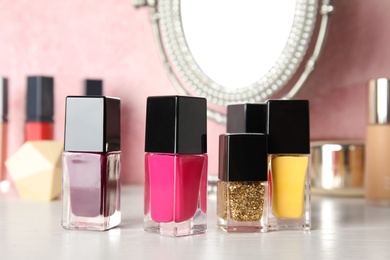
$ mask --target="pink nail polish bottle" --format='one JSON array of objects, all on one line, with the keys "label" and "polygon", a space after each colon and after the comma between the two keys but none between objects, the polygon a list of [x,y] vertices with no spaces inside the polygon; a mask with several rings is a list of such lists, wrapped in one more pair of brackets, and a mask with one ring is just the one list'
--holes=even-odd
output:
[{"label": "pink nail polish bottle", "polygon": [[74,96],[66,99],[65,137],[63,157],[63,188],[62,192],[63,208],[62,225],[65,229],[94,230],[103,231],[117,226],[121,222],[120,199],[120,167],[121,163],[120,140],[120,99],[101,96]]},{"label": "pink nail polish bottle", "polygon": [[159,97],[148,97],[147,103],[145,146],[145,183],[144,226],[145,231],[170,236],[181,236],[192,235],[204,232],[207,227],[206,217],[207,205],[207,180],[206,127],[206,99],[202,98],[182,96],[161,96]]}]

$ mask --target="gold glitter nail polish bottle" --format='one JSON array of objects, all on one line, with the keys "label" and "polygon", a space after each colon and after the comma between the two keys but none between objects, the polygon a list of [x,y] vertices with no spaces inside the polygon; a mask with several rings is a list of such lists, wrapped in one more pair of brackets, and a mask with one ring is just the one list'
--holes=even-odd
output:
[{"label": "gold glitter nail polish bottle", "polygon": [[217,204],[218,226],[229,232],[266,232],[268,227],[267,217],[268,213],[267,164],[267,137],[265,134],[247,133],[233,133],[220,135],[219,140],[219,180],[217,186]]}]

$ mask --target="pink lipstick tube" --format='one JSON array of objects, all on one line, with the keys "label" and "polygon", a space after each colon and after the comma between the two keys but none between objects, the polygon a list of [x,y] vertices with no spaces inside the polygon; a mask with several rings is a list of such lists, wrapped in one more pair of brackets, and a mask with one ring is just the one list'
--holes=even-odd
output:
[{"label": "pink lipstick tube", "polygon": [[207,182],[206,125],[206,99],[201,98],[178,96],[162,96],[160,97],[148,97],[147,102],[146,131],[145,140],[145,182],[144,227],[145,231],[170,236],[183,236],[203,233],[207,227],[206,217],[207,205]]},{"label": "pink lipstick tube", "polygon": [[121,163],[120,140],[120,99],[98,96],[84,97],[67,97],[66,102],[65,137],[63,160],[63,187],[62,191],[63,207],[62,226],[66,229],[91,230],[106,230],[118,225],[121,221],[120,200],[120,169]]}]

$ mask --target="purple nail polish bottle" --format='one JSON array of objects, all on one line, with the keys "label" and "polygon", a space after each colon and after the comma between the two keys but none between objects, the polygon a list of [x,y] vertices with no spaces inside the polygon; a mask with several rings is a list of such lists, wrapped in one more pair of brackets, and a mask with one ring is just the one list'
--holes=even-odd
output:
[{"label": "purple nail polish bottle", "polygon": [[121,222],[120,201],[120,161],[121,157],[120,146],[120,99],[101,96],[72,96],[66,98],[65,137],[63,159],[63,189],[62,193],[63,207],[62,226],[66,229],[91,230],[106,230],[116,226]]}]

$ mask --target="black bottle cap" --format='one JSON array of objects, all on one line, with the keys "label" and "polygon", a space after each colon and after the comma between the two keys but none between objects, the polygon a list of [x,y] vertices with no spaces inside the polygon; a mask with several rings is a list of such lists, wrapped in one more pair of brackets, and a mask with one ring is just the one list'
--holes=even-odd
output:
[{"label": "black bottle cap", "polygon": [[267,105],[260,103],[249,103],[245,104],[238,104],[228,105],[227,110],[227,133],[266,133],[266,127]]},{"label": "black bottle cap", "polygon": [[2,77],[0,77],[0,122],[7,122],[8,120],[8,81],[6,78]]},{"label": "black bottle cap", "polygon": [[148,97],[147,102],[146,123],[145,146],[145,152],[156,152],[182,154],[199,154],[207,152],[207,135],[206,100],[205,98],[181,96],[159,96],[155,97]]},{"label": "black bottle cap", "polygon": [[54,107],[54,103],[53,90],[54,81],[52,77],[30,76],[27,79],[27,104],[26,108],[27,122],[53,122]]},{"label": "black bottle cap", "polygon": [[68,96],[66,100],[65,131],[64,146],[64,151],[95,152],[103,152],[120,151],[120,99],[102,96]]},{"label": "black bottle cap", "polygon": [[267,102],[268,108],[268,152],[271,154],[310,154],[310,137],[309,114],[309,104],[308,100],[270,100]]},{"label": "black bottle cap", "polygon": [[267,156],[267,135],[258,133],[229,133],[220,135],[219,140],[219,179],[225,181],[267,181],[268,177]]},{"label": "black bottle cap", "polygon": [[100,80],[86,79],[84,82],[84,95],[89,96],[102,96],[103,90],[103,84],[102,80]]}]

